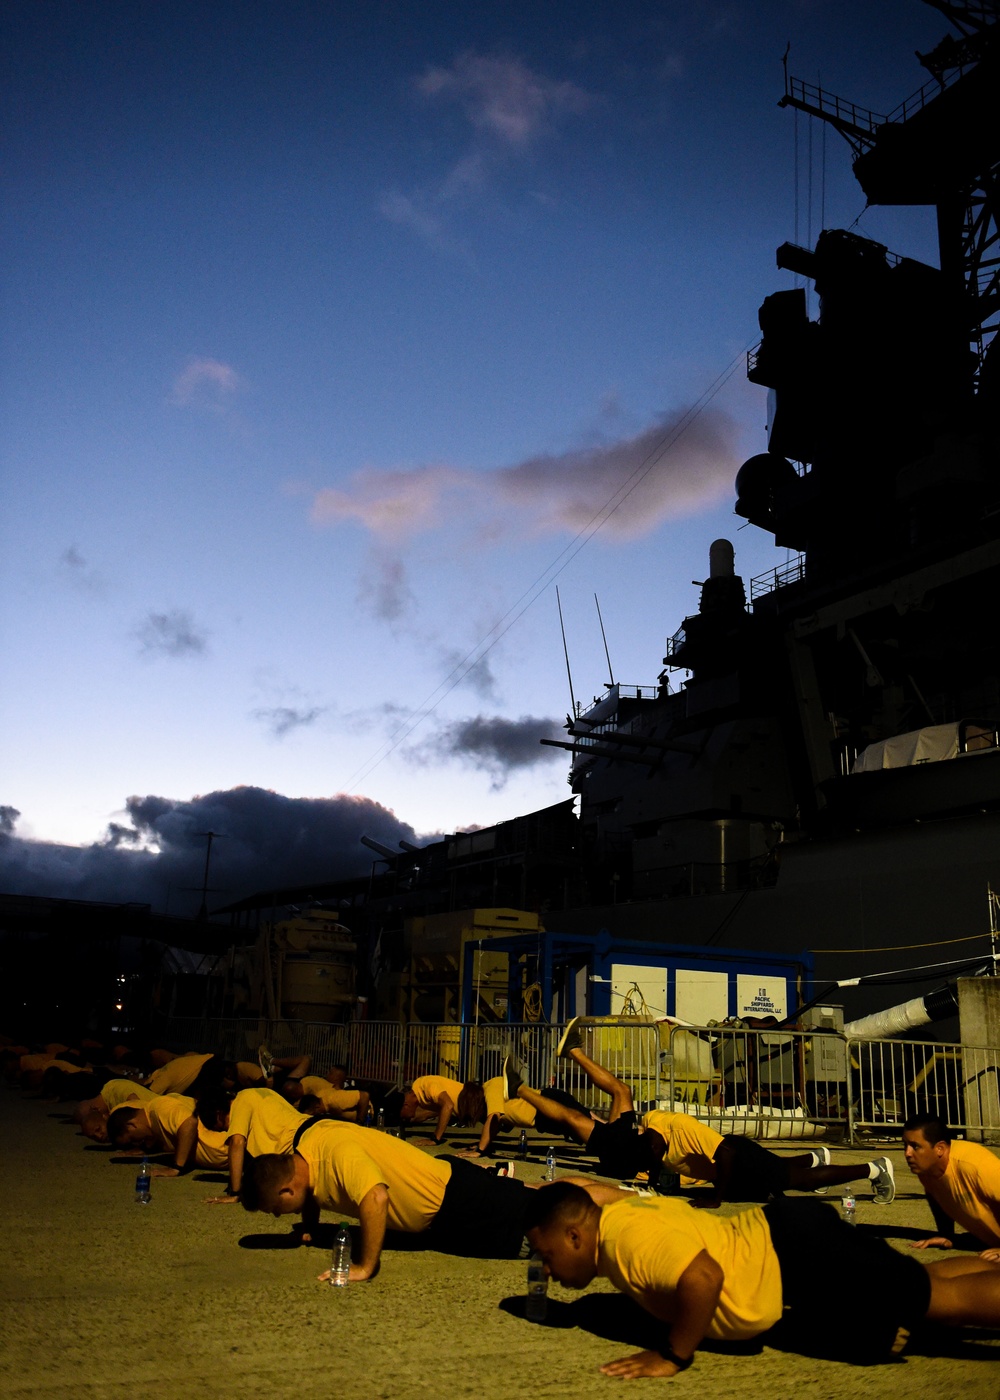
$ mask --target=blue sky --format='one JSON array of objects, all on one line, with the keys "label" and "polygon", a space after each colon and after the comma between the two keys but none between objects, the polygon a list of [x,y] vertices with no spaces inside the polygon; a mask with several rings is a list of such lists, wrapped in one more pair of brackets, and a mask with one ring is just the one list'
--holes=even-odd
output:
[{"label": "blue sky", "polygon": [[[842,139],[777,108],[787,41],[790,72],[887,111],[924,77],[915,59],[948,30],[943,18],[917,0],[721,3],[227,3],[15,3],[5,6],[3,431],[2,802],[17,810],[20,838],[80,846],[99,840],[133,795],[178,801],[247,785],[292,798],[368,797],[420,833],[490,823],[568,796],[565,763],[534,744],[569,708],[553,586],[558,573],[578,697],[589,699],[608,678],[592,595],[599,595],[617,680],[654,684],[666,638],[695,605],[711,539],[728,535],[745,578],[785,562],[766,536],[732,515],[732,477],[743,458],[764,448],[764,395],[746,384],[739,356],[756,338],[759,301],[790,281],[773,267],[778,242],[855,222],[864,207]],[[723,386],[584,549],[572,542],[721,375]],[[932,260],[931,212],[867,211],[857,231]],[[537,599],[459,683],[463,672],[526,594]]]}]

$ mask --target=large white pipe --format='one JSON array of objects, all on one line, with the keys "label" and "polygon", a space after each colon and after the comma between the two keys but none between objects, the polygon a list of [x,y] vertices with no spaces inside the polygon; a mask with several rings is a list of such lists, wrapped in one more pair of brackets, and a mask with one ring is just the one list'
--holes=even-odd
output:
[{"label": "large white pipe", "polygon": [[931,993],[859,1019],[844,1026],[844,1036],[851,1039],[878,1039],[895,1036],[945,1018],[955,1013],[957,1009],[957,998],[953,986],[946,986]]}]

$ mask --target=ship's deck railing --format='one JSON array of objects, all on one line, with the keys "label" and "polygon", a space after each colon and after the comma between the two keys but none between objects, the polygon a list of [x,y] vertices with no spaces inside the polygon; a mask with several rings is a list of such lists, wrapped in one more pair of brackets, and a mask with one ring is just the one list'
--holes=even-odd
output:
[{"label": "ship's deck railing", "polygon": [[961,77],[974,63],[952,67],[939,78],[930,79],[885,115],[844,99],[816,84],[791,76],[786,79],[786,101],[811,111],[847,130],[844,134],[853,134],[866,144],[871,144],[880,126],[905,122]]},{"label": "ship's deck railing", "polygon": [[751,603],[780,589],[801,581],[805,578],[806,560],[805,554],[800,554],[785,564],[750,579],[750,599]]},{"label": "ship's deck railing", "polygon": [[[577,701],[575,705],[575,716],[579,719],[586,718],[591,711],[612,699],[623,700],[653,700],[657,698],[657,686],[627,685],[614,682],[607,690],[603,696],[596,696],[588,703]],[[609,718],[609,724],[613,724],[613,720]]]},{"label": "ship's deck railing", "polygon": [[[649,1017],[597,1018],[582,1025],[584,1052],[628,1085],[638,1111],[656,1108],[689,1114],[720,1132],[780,1140],[828,1136],[852,1143],[869,1136],[897,1138],[908,1116],[930,1111],[967,1138],[1000,1144],[1000,1047],[968,1046],[929,1041],[855,1040],[827,1030],[746,1029],[737,1025],[683,1026]],[[247,1018],[175,1018],[162,1023],[157,1034],[177,1048],[213,1051],[233,1060],[255,1059],[262,1042],[277,1056],[310,1053],[316,1074],[341,1064],[356,1079],[401,1086],[424,1074],[438,1074],[461,1081],[497,1078],[505,1055],[513,1056],[526,1083],[540,1090],[550,1086],[572,1094],[586,1109],[607,1110],[610,1099],[594,1087],[574,1060],[555,1056],[563,1025],[539,1023],[426,1024],[374,1021],[333,1024]]]}]

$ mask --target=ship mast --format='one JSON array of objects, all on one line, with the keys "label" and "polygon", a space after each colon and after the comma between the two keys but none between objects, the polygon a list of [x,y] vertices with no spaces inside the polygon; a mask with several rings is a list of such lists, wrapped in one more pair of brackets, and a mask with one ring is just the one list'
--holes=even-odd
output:
[{"label": "ship mast", "polygon": [[978,388],[986,355],[1000,320],[1000,168],[996,158],[997,93],[1000,89],[1000,53],[997,0],[927,0],[958,28],[961,38],[948,36],[927,55],[916,55],[933,78],[888,114],[880,114],[787,74],[780,106],[789,106],[831,124],[848,142],[854,152],[854,172],[870,205],[935,205],[941,270],[963,302],[965,326],[975,358],[974,381]]}]

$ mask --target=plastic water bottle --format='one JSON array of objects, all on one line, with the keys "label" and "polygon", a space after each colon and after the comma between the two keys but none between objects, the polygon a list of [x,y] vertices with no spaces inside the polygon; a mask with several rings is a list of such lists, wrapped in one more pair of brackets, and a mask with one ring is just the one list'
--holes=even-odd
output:
[{"label": "plastic water bottle", "polygon": [[142,1205],[148,1205],[151,1200],[151,1172],[147,1158],[144,1156],[135,1181],[135,1203]]},{"label": "plastic water bottle", "polygon": [[856,1197],[852,1190],[843,1194],[842,1199],[842,1215],[845,1222],[852,1226],[856,1224]]},{"label": "plastic water bottle", "polygon": [[372,1128],[374,1121],[374,1114],[370,1101],[369,1103],[365,1118],[365,1127]]},{"label": "plastic water bottle", "polygon": [[380,1107],[377,1114],[376,1127],[379,1131],[385,1131],[385,1116],[384,1109]]},{"label": "plastic water bottle", "polygon": [[529,1258],[527,1274],[527,1291],[525,1315],[527,1320],[534,1322],[544,1322],[547,1315],[547,1297],[548,1283],[541,1257],[536,1253]]},{"label": "plastic water bottle", "polygon": [[335,1233],[332,1250],[329,1282],[332,1287],[343,1287],[348,1285],[351,1260],[351,1239],[349,1229],[345,1223],[341,1223]]},{"label": "plastic water bottle", "polygon": [[545,1162],[545,1181],[553,1181],[555,1178],[555,1171],[556,1161],[554,1147],[550,1146],[548,1149]]},{"label": "plastic water bottle", "polygon": [[527,1156],[528,1139],[526,1129],[522,1128],[520,1132],[519,1141],[519,1158],[524,1161]]}]

